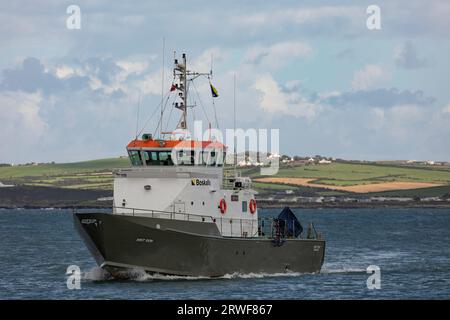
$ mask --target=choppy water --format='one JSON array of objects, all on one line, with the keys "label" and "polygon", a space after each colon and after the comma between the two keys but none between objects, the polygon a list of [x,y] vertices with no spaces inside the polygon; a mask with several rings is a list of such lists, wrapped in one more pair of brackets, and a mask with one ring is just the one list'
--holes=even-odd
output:
[{"label": "choppy water", "polygon": [[[216,279],[151,276],[138,272],[134,273],[134,280],[120,281],[108,279],[96,265],[73,227],[71,214],[66,210],[0,210],[0,299],[103,299],[273,299],[374,299],[391,298],[395,299],[450,298],[450,209],[394,209],[302,209],[294,210],[305,227],[309,221],[314,221],[317,229],[324,233],[327,243],[325,263],[321,274],[251,274],[243,275],[235,274]],[[80,290],[68,290],[66,283],[66,267],[74,264],[80,266],[83,275]],[[366,283],[368,276],[365,269],[370,265],[378,265],[381,270],[381,289],[368,290]],[[262,215],[276,215],[279,210],[260,210]]]}]

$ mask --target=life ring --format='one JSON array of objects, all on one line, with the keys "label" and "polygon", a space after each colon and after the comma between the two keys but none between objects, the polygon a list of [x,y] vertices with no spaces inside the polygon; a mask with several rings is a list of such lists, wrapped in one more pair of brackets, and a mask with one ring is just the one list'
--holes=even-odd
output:
[{"label": "life ring", "polygon": [[251,199],[249,203],[249,209],[251,214],[254,214],[256,211],[256,201],[253,199]]},{"label": "life ring", "polygon": [[226,199],[221,199],[219,205],[220,212],[223,214],[225,214],[227,209],[227,204],[225,200]]}]

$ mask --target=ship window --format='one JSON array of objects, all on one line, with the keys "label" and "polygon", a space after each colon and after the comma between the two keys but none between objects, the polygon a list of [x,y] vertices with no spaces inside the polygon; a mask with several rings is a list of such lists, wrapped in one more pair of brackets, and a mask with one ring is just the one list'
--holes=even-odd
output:
[{"label": "ship window", "polygon": [[242,201],[242,212],[247,212],[247,201]]},{"label": "ship window", "polygon": [[165,151],[145,151],[144,154],[144,159],[147,166],[164,165],[173,165],[173,162],[171,156],[171,152]]},{"label": "ship window", "polygon": [[166,151],[162,152],[159,152],[159,157],[160,165],[173,165],[172,157],[171,152],[167,152]]},{"label": "ship window", "polygon": [[144,153],[144,157],[146,165],[149,166],[154,165],[158,165],[158,152],[156,151],[145,151]]},{"label": "ship window", "polygon": [[128,151],[130,160],[133,166],[142,166],[143,164],[142,157],[141,159],[141,154],[139,150],[130,150]]}]

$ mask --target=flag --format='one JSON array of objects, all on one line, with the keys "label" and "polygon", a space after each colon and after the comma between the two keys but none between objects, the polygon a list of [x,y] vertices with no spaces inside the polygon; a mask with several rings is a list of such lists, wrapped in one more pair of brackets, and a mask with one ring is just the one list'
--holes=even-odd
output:
[{"label": "flag", "polygon": [[173,83],[170,89],[170,93],[171,92],[177,89],[176,85],[174,84]]},{"label": "flag", "polygon": [[210,82],[211,92],[213,97],[218,97],[219,95],[217,90]]}]

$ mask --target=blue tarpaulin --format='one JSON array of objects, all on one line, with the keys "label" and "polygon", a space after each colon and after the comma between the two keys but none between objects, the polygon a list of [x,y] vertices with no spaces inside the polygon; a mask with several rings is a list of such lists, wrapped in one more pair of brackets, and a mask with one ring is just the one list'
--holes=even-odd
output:
[{"label": "blue tarpaulin", "polygon": [[303,229],[302,225],[300,223],[295,215],[289,207],[285,207],[280,213],[278,216],[281,231],[282,230],[284,230],[285,234],[283,234],[287,237],[297,237],[302,233]]}]

